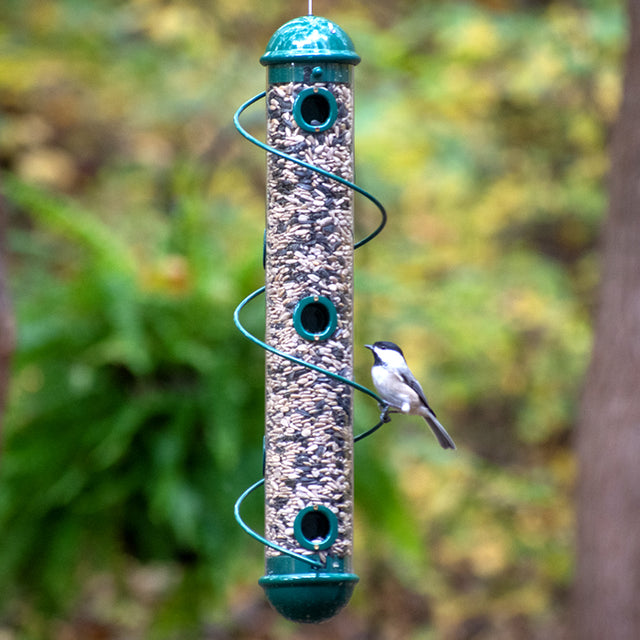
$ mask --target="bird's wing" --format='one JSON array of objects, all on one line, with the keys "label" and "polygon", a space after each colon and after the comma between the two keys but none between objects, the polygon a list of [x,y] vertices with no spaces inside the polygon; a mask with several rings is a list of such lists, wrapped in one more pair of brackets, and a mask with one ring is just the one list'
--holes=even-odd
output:
[{"label": "bird's wing", "polygon": [[401,373],[403,381],[412,389],[417,393],[421,401],[425,406],[429,410],[433,416],[437,416],[433,410],[430,406],[427,400],[423,390],[420,384],[408,368]]}]

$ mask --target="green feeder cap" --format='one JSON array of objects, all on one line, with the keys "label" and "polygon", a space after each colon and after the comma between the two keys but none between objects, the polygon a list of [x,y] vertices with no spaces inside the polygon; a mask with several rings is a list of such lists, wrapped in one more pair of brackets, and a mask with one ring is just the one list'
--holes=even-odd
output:
[{"label": "green feeder cap", "polygon": [[272,606],[282,615],[291,621],[306,623],[317,623],[327,620],[337,614],[348,602],[359,579],[357,575],[345,571],[347,567],[344,559],[333,558],[327,571],[315,572],[305,563],[297,559],[282,556],[267,558],[267,575],[260,578],[259,582]]},{"label": "green feeder cap", "polygon": [[313,61],[343,63],[355,65],[360,62],[360,58],[355,51],[353,43],[347,34],[336,24],[325,18],[312,15],[307,15],[292,20],[286,23],[275,32],[268,43],[265,53],[260,59],[261,64],[265,66],[289,63]]}]

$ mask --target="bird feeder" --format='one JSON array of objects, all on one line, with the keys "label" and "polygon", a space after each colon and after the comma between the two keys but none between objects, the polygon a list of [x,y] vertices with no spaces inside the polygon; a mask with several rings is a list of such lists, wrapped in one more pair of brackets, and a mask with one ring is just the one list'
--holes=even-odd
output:
[{"label": "bird feeder", "polygon": [[[353,389],[334,378],[271,353],[266,354],[265,537],[284,549],[317,561],[314,565],[266,546],[266,575],[259,581],[272,605],[286,617],[298,621],[317,622],[331,617],[348,602],[358,577],[352,573],[353,527]],[[353,374],[353,198],[351,189],[325,175],[270,153],[267,162],[267,196],[265,257],[266,279],[266,342],[278,350],[350,379]],[[267,67],[267,145],[351,182],[353,178],[353,104],[352,67],[360,60],[348,35],[339,27],[325,18],[309,15],[288,22],[274,33],[260,62]]]},{"label": "bird feeder", "polygon": [[[264,254],[266,284],[243,300],[233,313],[236,326],[246,337],[266,350],[266,408],[264,477],[244,492],[235,503],[235,519],[244,530],[266,546],[266,572],[259,581],[272,605],[284,616],[298,622],[319,622],[334,616],[349,600],[359,577],[352,572],[353,538],[353,444],[373,433],[389,419],[385,408],[377,425],[353,438],[353,389],[357,389],[385,405],[378,395],[353,380],[353,251],[376,237],[386,225],[387,214],[381,202],[353,182],[353,106],[352,69],[360,60],[347,33],[327,19],[310,15],[287,22],[272,37],[260,62],[267,67],[267,90],[243,104],[234,115],[235,126],[245,138],[267,151],[267,197]],[[378,207],[382,217],[379,227],[354,245],[353,222],[353,192],[361,194]],[[246,526],[240,515],[240,505],[251,492],[265,485],[265,537]],[[266,300],[266,341],[259,340],[243,327],[238,316],[244,305],[264,293]],[[267,143],[257,140],[241,126],[238,115],[261,98],[266,98]]]}]

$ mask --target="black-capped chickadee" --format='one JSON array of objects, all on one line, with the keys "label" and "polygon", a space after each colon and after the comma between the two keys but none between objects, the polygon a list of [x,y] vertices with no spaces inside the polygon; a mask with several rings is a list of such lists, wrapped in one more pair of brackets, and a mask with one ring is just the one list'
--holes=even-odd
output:
[{"label": "black-capped chickadee", "polygon": [[455,444],[447,432],[437,419],[428,402],[421,386],[408,367],[401,349],[395,343],[386,341],[379,341],[371,345],[364,345],[374,353],[374,363],[371,370],[372,380],[381,398],[388,404],[390,408],[406,414],[419,415],[425,418],[441,446],[445,449],[456,449]]}]

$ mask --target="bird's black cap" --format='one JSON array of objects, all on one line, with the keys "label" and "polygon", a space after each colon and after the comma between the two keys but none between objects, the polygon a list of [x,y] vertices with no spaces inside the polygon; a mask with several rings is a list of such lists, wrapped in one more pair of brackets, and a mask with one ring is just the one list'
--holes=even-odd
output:
[{"label": "bird's black cap", "polygon": [[399,353],[404,357],[404,355],[400,347],[396,344],[392,342],[388,341],[378,341],[371,345],[366,345],[364,346],[374,351],[374,348],[378,348],[382,349],[393,350]]},{"label": "bird's black cap", "polygon": [[375,349],[387,349],[390,351],[397,351],[404,359],[404,353],[402,353],[402,349],[394,342],[389,342],[386,340],[377,340],[379,341],[372,344],[363,345],[372,351],[377,363],[379,359]]}]

